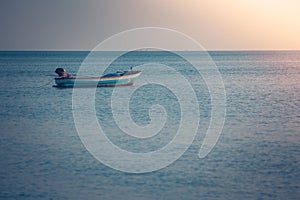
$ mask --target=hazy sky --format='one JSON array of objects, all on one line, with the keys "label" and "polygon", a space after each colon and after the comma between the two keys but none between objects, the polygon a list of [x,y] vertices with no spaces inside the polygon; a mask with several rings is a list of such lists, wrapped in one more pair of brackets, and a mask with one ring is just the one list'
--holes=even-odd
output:
[{"label": "hazy sky", "polygon": [[93,48],[100,42],[112,35],[128,29],[140,27],[151,26],[169,28],[185,33],[195,39],[207,49],[211,50],[236,49],[300,49],[300,0],[294,0],[105,0],[18,0],[0,0],[0,49],[5,50],[89,50]]}]

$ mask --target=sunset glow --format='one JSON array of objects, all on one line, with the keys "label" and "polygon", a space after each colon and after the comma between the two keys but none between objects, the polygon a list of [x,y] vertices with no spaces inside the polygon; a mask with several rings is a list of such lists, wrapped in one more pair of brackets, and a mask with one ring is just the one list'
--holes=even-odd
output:
[{"label": "sunset glow", "polygon": [[[172,9],[175,21],[179,21],[178,26],[206,45],[213,49],[225,48],[232,49],[300,49],[300,1],[292,0],[283,1],[279,0],[265,0],[261,1],[257,0],[251,0],[241,1],[237,0],[219,1],[215,0],[207,1],[188,0],[190,1],[177,1],[176,8]],[[171,4],[175,1],[169,0],[168,3]]]},{"label": "sunset glow", "polygon": [[300,0],[228,0],[224,1],[214,0],[209,1],[195,0],[180,1],[176,0],[162,0],[143,1],[137,0],[119,1],[115,0],[109,1],[92,1],[67,3],[67,1],[53,1],[43,2],[30,0],[16,2],[12,1],[5,1],[1,3],[0,34],[1,49],[68,49],[79,50],[90,49],[108,37],[128,29],[146,27],[159,27],[177,30],[195,39],[207,49],[214,50],[300,50]]}]

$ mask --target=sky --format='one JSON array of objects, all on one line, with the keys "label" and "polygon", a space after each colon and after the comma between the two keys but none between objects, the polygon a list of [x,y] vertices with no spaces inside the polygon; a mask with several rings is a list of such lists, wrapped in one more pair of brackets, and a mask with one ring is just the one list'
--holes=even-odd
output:
[{"label": "sky", "polygon": [[183,33],[193,38],[208,50],[300,50],[300,0],[294,0],[168,0],[52,0],[0,0],[0,50],[91,50],[98,44],[109,37],[120,32],[133,28],[148,27],[159,27],[173,29]]}]

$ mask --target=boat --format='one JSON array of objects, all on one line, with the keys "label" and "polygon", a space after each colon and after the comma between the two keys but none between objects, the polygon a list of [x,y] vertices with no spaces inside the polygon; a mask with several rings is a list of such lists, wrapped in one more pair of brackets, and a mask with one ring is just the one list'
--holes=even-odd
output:
[{"label": "boat", "polygon": [[60,76],[56,77],[55,80],[56,85],[52,86],[55,87],[63,88],[74,87],[106,87],[127,86],[133,85],[133,80],[140,76],[142,72],[140,71],[135,71],[133,70],[120,72],[112,73],[107,74],[100,77],[74,77],[66,73],[65,69],[61,68],[57,68],[55,72]]}]

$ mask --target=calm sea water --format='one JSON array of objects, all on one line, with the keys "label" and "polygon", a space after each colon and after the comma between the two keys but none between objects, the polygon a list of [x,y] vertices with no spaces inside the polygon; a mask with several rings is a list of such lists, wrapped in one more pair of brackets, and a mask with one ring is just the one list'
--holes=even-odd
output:
[{"label": "calm sea water", "polygon": [[[203,159],[198,158],[198,152],[208,126],[211,113],[211,99],[204,81],[187,63],[166,52],[133,52],[125,55],[113,63],[107,71],[126,70],[131,66],[154,62],[163,63],[174,68],[188,79],[194,87],[200,103],[199,108],[201,113],[199,130],[193,143],[180,159],[167,167],[155,172],[140,174],[133,174],[121,172],[108,167],[99,162],[86,150],[77,133],[72,113],[72,89],[61,89],[53,88],[53,77],[42,74],[54,74],[55,67],[65,67],[70,73],[75,74],[88,52],[0,52],[0,181],[0,199],[7,199],[299,199],[300,195],[300,51],[244,51],[242,52],[209,52],[218,67],[224,82],[227,99],[227,113],[224,128],[218,143],[210,154]],[[176,97],[166,88],[151,84],[137,90],[131,99],[130,104],[132,118],[138,125],[146,125],[151,121],[148,112],[151,105],[158,104],[164,106],[168,116],[165,128],[155,137],[140,141],[121,134],[113,119],[110,105],[113,88],[97,88],[95,106],[99,122],[112,141],[120,147],[135,152],[147,152],[164,147],[172,137],[180,121],[180,111]],[[149,67],[144,70],[141,79],[157,75],[163,79],[171,79],[164,69],[153,70]],[[115,52],[105,52],[90,62],[91,72],[102,63],[113,56]],[[186,52],[188,56],[193,56],[193,52]]]}]

